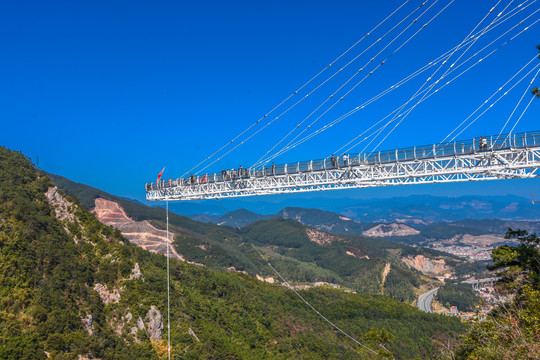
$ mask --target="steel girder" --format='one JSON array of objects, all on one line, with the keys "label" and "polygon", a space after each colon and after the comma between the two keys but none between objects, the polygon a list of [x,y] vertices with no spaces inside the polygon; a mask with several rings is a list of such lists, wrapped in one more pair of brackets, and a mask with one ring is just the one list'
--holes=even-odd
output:
[{"label": "steel girder", "polygon": [[418,158],[405,161],[397,161],[364,165],[360,164],[338,168],[277,175],[270,175],[215,182],[188,184],[177,182],[162,185],[155,188],[147,189],[147,200],[159,201],[170,200],[194,200],[264,195],[357,188],[419,184],[457,182],[537,177],[540,166],[540,146],[520,148],[510,148],[479,151],[471,153]]}]

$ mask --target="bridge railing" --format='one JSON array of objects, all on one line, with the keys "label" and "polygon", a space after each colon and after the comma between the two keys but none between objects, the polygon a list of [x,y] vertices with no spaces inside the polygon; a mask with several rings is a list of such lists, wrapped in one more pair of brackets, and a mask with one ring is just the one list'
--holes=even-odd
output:
[{"label": "bridge railing", "polygon": [[413,147],[367,153],[361,153],[347,154],[347,160],[344,161],[343,155],[332,157],[307,161],[274,165],[269,165],[259,168],[240,169],[226,173],[216,173],[190,177],[165,180],[146,184],[146,191],[162,188],[192,186],[230,181],[236,181],[253,177],[257,178],[295,174],[336,169],[342,169],[354,166],[368,166],[424,159],[491,151],[514,148],[540,147],[540,131],[531,132],[514,134],[502,134],[498,136],[486,136],[487,147],[480,147],[480,137],[467,140]]}]

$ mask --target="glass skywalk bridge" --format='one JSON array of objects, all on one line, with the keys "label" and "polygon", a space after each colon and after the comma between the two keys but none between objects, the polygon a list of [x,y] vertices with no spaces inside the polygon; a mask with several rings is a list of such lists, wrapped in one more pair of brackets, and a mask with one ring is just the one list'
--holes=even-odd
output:
[{"label": "glass skywalk bridge", "polygon": [[486,137],[446,143],[376,152],[351,154],[345,163],[342,157],[333,159],[329,158],[257,168],[243,169],[235,174],[214,173],[201,176],[149,183],[145,187],[147,200],[157,201],[174,200],[195,200],[251,196],[370,187],[504,179],[538,177],[540,165],[540,131]]}]

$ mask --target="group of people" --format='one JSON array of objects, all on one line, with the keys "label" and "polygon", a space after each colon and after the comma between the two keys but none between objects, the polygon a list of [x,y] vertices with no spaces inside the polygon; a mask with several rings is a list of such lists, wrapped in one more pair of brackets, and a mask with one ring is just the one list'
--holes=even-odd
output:
[{"label": "group of people", "polygon": [[223,169],[221,173],[222,175],[222,179],[225,180],[234,180],[240,178],[249,178],[250,172],[249,174],[249,169],[239,166],[238,170],[232,169]]},{"label": "group of people", "polygon": [[[339,156],[335,157],[333,153],[332,156],[330,158],[332,167],[335,168],[340,166],[340,158]],[[347,154],[343,154],[341,158],[343,166],[349,166],[349,157]]]},{"label": "group of people", "polygon": [[[250,170],[239,165],[239,169],[223,169],[221,173],[222,177],[222,180],[233,180],[250,177]],[[331,164],[333,168],[337,168],[341,166],[349,166],[349,158],[348,154],[344,154],[340,157],[333,154],[330,158]],[[184,185],[190,185],[206,183],[207,181],[207,174],[199,178],[192,174],[188,178],[184,179]],[[272,175],[272,176],[276,175],[276,167],[273,162],[270,168],[270,174],[265,171],[266,175]]]}]

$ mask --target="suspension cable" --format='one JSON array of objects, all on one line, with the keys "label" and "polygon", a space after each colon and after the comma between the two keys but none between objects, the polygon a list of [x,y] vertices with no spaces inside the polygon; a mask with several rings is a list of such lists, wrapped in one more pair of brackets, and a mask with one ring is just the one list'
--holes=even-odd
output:
[{"label": "suspension cable", "polygon": [[[374,131],[374,132],[367,136],[356,144],[345,151],[346,152],[348,152],[353,148],[357,146],[372,136],[376,133],[381,131],[384,127],[381,127],[375,130]],[[512,80],[513,79],[509,79],[504,85],[500,87],[498,91],[491,96],[477,109],[473,112],[473,114],[477,112],[485,103],[489,102],[489,101],[492,97],[496,95],[496,93],[506,86],[506,84]],[[435,91],[438,91],[452,82],[464,73],[469,70],[474,66],[480,62],[477,62],[477,63],[470,67],[460,74],[445,84],[440,88]],[[359,136],[363,135],[381,122],[389,117],[393,113],[397,110],[394,110],[393,112],[385,117],[374,124],[368,129],[361,134]],[[369,145],[368,143],[360,152],[364,152],[365,150]],[[435,92],[428,95],[425,100],[432,96]],[[442,141],[438,143],[440,144],[444,143],[447,138],[446,138]],[[522,71],[524,69],[521,69],[518,73],[514,75],[514,77]],[[457,136],[456,136],[450,141],[454,141]],[[526,75],[530,74],[534,69],[527,74]],[[407,112],[411,110],[407,109]],[[468,117],[472,116],[472,114]],[[529,65],[531,61],[530,60]]]},{"label": "suspension cable", "polygon": [[[354,48],[396,13],[411,0],[406,0],[389,15],[367,33],[359,40],[351,46],[334,60],[291,94],[267,113],[235,137],[198,164],[193,167],[182,175],[183,177],[190,173],[209,160],[226,148],[243,135],[269,116],[272,113],[312,82]],[[198,173],[204,170],[203,168],[196,173]]]},{"label": "suspension cable", "polygon": [[[376,130],[370,135],[363,139],[358,143],[352,147],[347,150],[346,152],[348,152],[353,148],[357,146],[368,138],[372,136],[376,132],[380,133],[384,128],[384,126]],[[506,83],[494,94],[487,99],[483,104],[487,103],[492,97],[496,95],[496,93],[506,86],[507,83],[511,81],[511,79]],[[440,88],[444,87],[461,75],[465,72],[472,68],[472,67],[469,67],[469,68],[453,79],[445,84]],[[375,124],[371,126],[368,130],[372,128],[383,120],[389,117],[391,115],[389,114],[384,118],[380,120]],[[371,142],[370,142],[363,148],[361,152],[365,151],[365,149],[369,146]],[[432,96],[434,93],[432,93],[428,95],[424,101],[428,98]],[[406,113],[410,112],[412,108],[406,109]],[[521,69],[517,74],[514,75],[514,77],[522,71]],[[483,105],[481,107],[476,110],[473,114],[477,112]],[[457,136],[451,140],[449,141],[454,141]],[[440,144],[444,143],[445,138],[444,140],[439,143]],[[525,75],[529,75],[532,70],[527,74]],[[479,63],[478,62],[476,63],[474,66]],[[517,83],[521,82],[522,78],[521,80]],[[439,90],[441,89],[437,89],[437,91]],[[469,119],[471,115],[470,114]],[[394,112],[396,111],[395,109]]]},{"label": "suspension cable", "polygon": [[[533,94],[530,99],[530,100],[520,116],[517,120],[516,122],[510,131],[508,137],[510,137],[510,135],[514,130],[517,125],[525,113],[528,109],[534,99],[536,95]],[[538,71],[535,76],[535,79],[537,74],[538,76]],[[540,72],[540,69],[539,70]]]},{"label": "suspension cable", "polygon": [[[476,109],[466,118],[439,143],[444,143],[451,136],[457,131],[473,116],[486,104],[501,91],[517,76],[530,64],[536,59],[536,55],[530,60],[521,68],[509,79],[501,86],[489,97]],[[453,139],[454,139],[458,136],[454,136]]]},{"label": "suspension cable", "polygon": [[[454,48],[445,53],[412,74],[398,82],[364,103],[352,110],[355,112],[374,102],[422,73],[442,60],[448,58],[448,54],[456,48]],[[465,61],[453,69],[448,74],[452,73],[458,69],[463,65],[483,51],[526,20],[540,10],[540,8],[498,37]],[[531,4],[527,4],[525,7],[521,8],[527,1],[519,5],[507,14],[502,16],[496,24],[490,28],[486,26],[487,32],[491,31],[517,14],[536,1],[534,0]],[[344,148],[349,145],[363,135],[363,133],[361,133],[347,143],[335,152],[339,153]],[[463,44],[465,46],[471,41],[480,35],[476,34]],[[434,91],[437,92],[450,83],[449,81],[445,85]],[[357,144],[345,151],[347,152],[359,144]],[[492,52],[479,61],[483,60],[493,53]],[[518,11],[513,14],[511,13],[520,8]]]},{"label": "suspension cable", "polygon": [[[291,145],[286,146],[270,158],[270,160],[288,151],[338,123],[352,115],[366,106],[374,102],[383,96],[396,89],[413,78],[440,62],[449,52],[455,52],[455,49],[451,49],[446,53],[440,56],[436,59],[394,85],[367,101],[363,104],[351,110],[330,123],[303,138]],[[537,0],[530,1],[526,0],[510,11],[506,14],[497,18],[494,23],[488,26],[480,31],[468,40],[463,46],[466,46],[469,42],[477,40],[478,34],[483,34],[491,31],[500,25],[504,23],[535,3]],[[427,94],[426,99],[430,97],[485,59],[499,49],[536,24],[538,19],[503,44],[457,76],[430,94]],[[514,29],[539,11],[538,9],[500,36],[474,55],[469,58],[466,62],[471,59],[506,34]],[[219,158],[218,160],[251,138],[253,135]],[[452,73],[464,64],[460,64],[447,74]],[[361,133],[354,139],[350,141],[347,145],[362,135]],[[367,33],[365,37],[361,39],[358,43],[371,33]],[[404,4],[394,12],[394,13],[401,8]],[[386,19],[377,26],[381,25]]]},{"label": "suspension cable", "polygon": [[454,141],[459,135],[473,124],[490,109],[497,103],[512,90],[516,86],[538,67],[540,67],[540,63],[528,72],[512,86],[488,107],[479,115],[466,126],[457,134],[449,141]]},{"label": "suspension cable", "polygon": [[[399,114],[397,117],[402,117],[394,126],[371,151],[370,155],[375,151],[406,118],[419,104],[425,100],[431,89],[438,84],[439,81],[445,77],[448,72],[474,44],[485,32],[485,31],[471,43],[446,70],[438,80],[430,85],[419,100],[410,108],[404,113]],[[417,96],[420,91],[445,64],[448,60],[444,60],[431,76],[427,78],[427,79],[411,99],[405,103],[405,106]],[[484,17],[474,28],[462,41],[462,43],[474,33],[474,32],[487,17],[493,12],[500,2],[502,0],[499,0],[488,12]],[[396,116],[388,122],[388,125],[396,119]],[[372,141],[383,131],[384,131],[385,126],[381,131]],[[447,58],[449,59],[457,50],[456,50]],[[496,18],[500,17],[501,13],[500,12]],[[507,6],[513,2],[513,0]],[[491,24],[493,24],[492,20]]]},{"label": "suspension cable", "polygon": [[[255,167],[273,150],[296,130],[326,103],[337,94],[340,90],[365,69],[365,67],[372,63],[383,51],[395,41],[411,26],[419,19],[417,18],[400,33],[396,36],[380,51],[374,56],[357,71],[325,100],[318,106],[315,109],[280,140],[275,144],[260,158],[250,167]],[[416,8],[408,15],[400,21],[384,34],[342,68],[331,77],[328,80],[340,72],[357,59],[372,47],[379,42],[394,30],[417,11],[425,5],[428,1],[424,1],[420,6]],[[310,92],[306,97],[310,95]]]},{"label": "suspension cable", "polygon": [[[299,134],[296,136],[286,145],[272,156],[259,163],[259,165],[262,163],[266,164],[274,158],[289,150],[290,144],[306,131],[316,122],[342,100],[359,85],[368,77],[372,75],[374,71],[381,67],[385,62],[410,41],[422,30],[452,4],[455,0],[452,0],[441,10],[436,14],[426,23],[403,43],[396,49],[384,60],[379,64],[368,74],[356,84],[348,91],[328,109],[324,112]],[[435,3],[434,3],[419,16],[421,16],[425,14]]]},{"label": "suspension cable", "polygon": [[[333,327],[347,337],[357,344],[363,347],[368,350],[374,354],[378,355],[379,354],[367,346],[357,340],[339,327],[323,315],[312,305],[293,288],[290,284],[270,263],[261,253],[254,245],[251,241],[250,244],[263,260],[278,276],[287,287],[291,290],[312,310]],[[218,198],[215,198],[235,225],[238,230],[242,230],[241,229],[237,222],[233,218],[232,216]]]},{"label": "suspension cable", "polygon": [[[538,71],[528,85],[523,94],[516,105],[505,123],[502,128],[497,137],[498,138],[502,133],[510,120],[521,103],[526,94],[528,93],[530,88],[535,80],[538,74]],[[512,128],[508,136],[512,133],[514,129],[526,110],[527,110],[530,105],[530,104],[534,98],[534,96],[528,104],[525,111],[524,111],[516,122],[516,123]]]},{"label": "suspension cable", "polygon": [[[385,90],[384,92],[369,100],[360,106],[358,106],[335,120],[312,133],[287,148],[282,152],[276,155],[278,156],[288,151],[315,136],[333,126],[352,115],[363,108],[384,95],[383,93],[392,91],[400,85],[396,84]],[[492,51],[455,77],[427,96],[424,100],[430,98],[433,94],[438,92],[487,58],[497,51],[536,24],[540,19],[538,19]],[[453,68],[448,74],[455,72],[467,62],[476,56],[502,37],[514,29],[539,11],[539,9],[508,30],[461,64]],[[417,71],[417,74],[413,74],[409,76],[410,78],[414,77],[423,72],[440,60],[444,58],[441,56],[435,61],[431,62],[423,68]],[[394,111],[376,123],[376,125],[396,112],[397,110]],[[348,143],[349,144],[364,134],[362,133]],[[358,145],[359,143],[346,150],[346,153]],[[404,78],[401,82],[405,82],[411,79]],[[518,7],[523,5],[521,3]],[[365,139],[360,142],[361,144]],[[522,11],[523,9],[518,10]],[[508,18],[503,21],[506,21]]]}]

